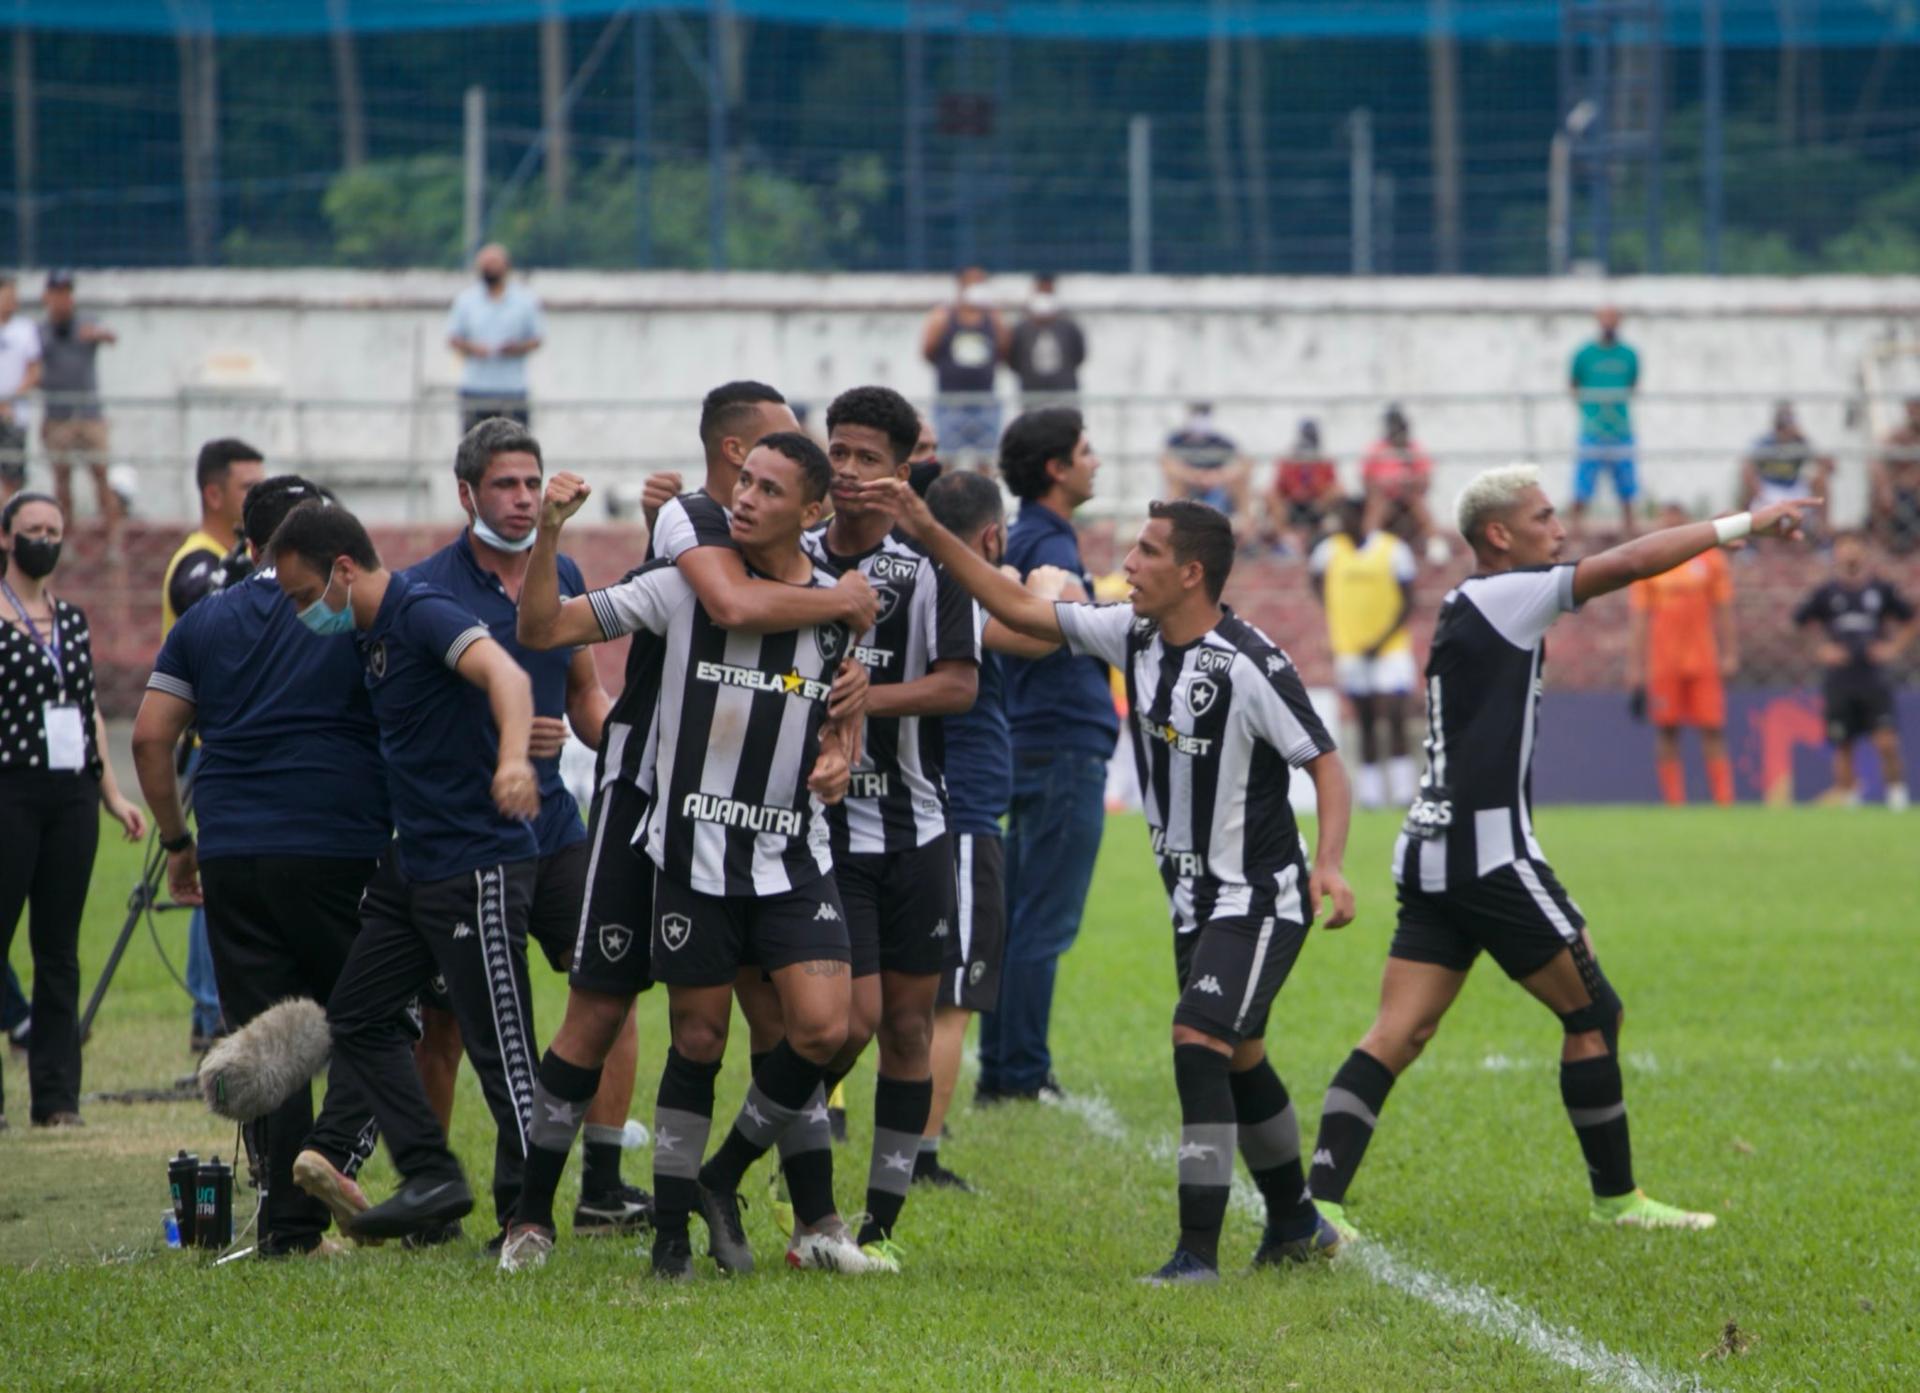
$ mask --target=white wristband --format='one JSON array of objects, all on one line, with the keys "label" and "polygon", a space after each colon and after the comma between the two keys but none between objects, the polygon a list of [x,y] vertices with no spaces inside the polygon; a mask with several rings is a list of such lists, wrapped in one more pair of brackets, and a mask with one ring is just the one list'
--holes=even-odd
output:
[{"label": "white wristband", "polygon": [[1736,515],[1715,519],[1713,525],[1715,529],[1718,544],[1723,545],[1748,537],[1752,531],[1752,514],[1748,511]]}]

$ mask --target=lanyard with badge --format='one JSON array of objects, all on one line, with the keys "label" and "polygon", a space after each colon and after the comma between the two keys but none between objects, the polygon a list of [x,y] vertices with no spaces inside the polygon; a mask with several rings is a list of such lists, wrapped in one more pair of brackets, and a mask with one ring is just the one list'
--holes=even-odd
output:
[{"label": "lanyard with badge", "polygon": [[48,633],[44,636],[19,597],[4,580],[0,580],[0,589],[18,614],[26,631],[36,647],[45,654],[54,669],[58,697],[43,704],[43,724],[48,754],[48,768],[57,771],[79,771],[85,767],[84,725],[79,705],[69,700],[67,695],[57,612],[50,621]]}]

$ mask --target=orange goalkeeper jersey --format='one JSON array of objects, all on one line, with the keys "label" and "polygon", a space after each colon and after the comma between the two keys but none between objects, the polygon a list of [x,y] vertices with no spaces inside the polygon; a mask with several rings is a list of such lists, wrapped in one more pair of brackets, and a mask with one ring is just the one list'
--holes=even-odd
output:
[{"label": "orange goalkeeper jersey", "polygon": [[1649,616],[1648,677],[1656,681],[1664,675],[1691,676],[1718,673],[1718,659],[1713,620],[1715,608],[1732,602],[1732,578],[1724,553],[1716,549],[1702,554],[1665,573],[1631,586],[1629,598],[1634,609]]}]

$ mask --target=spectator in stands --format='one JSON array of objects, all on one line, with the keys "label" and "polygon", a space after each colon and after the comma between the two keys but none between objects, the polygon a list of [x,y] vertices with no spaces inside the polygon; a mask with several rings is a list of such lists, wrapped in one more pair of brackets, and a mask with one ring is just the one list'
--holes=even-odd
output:
[{"label": "spectator in stands", "polygon": [[511,266],[507,248],[496,243],[481,248],[474,261],[479,283],[470,285],[457,296],[450,310],[447,331],[449,344],[464,360],[460,387],[462,435],[480,421],[492,416],[507,416],[525,426],[530,424],[527,358],[542,346],[545,330],[541,305],[532,291],[509,280]]},{"label": "spectator in stands", "polygon": [[1390,531],[1417,548],[1424,546],[1428,561],[1435,565],[1446,564],[1451,551],[1434,526],[1428,501],[1432,472],[1432,460],[1411,434],[1410,421],[1401,406],[1390,404],[1383,415],[1383,436],[1367,453],[1362,465],[1362,479],[1367,513],[1363,532]]},{"label": "spectator in stands", "polygon": [[1266,496],[1266,540],[1293,555],[1308,556],[1342,498],[1335,464],[1322,448],[1318,423],[1312,419],[1302,419],[1290,450],[1277,460],[1273,486]]},{"label": "spectator in stands", "polygon": [[[248,570],[241,529],[246,494],[265,474],[262,452],[242,441],[229,438],[207,442],[196,461],[196,479],[201,501],[201,525],[177,548],[162,578],[162,640],[190,606]],[[190,1047],[195,1053],[207,1050],[224,1029],[203,906],[193,909],[188,932],[187,988],[194,1001],[190,1029]],[[187,769],[190,778],[199,761],[197,746]]]},{"label": "spectator in stands", "polygon": [[1013,332],[1007,360],[1019,380],[1023,408],[1051,404],[1071,405],[1079,389],[1078,372],[1088,356],[1084,334],[1074,317],[1060,308],[1053,274],[1036,275],[1025,314]]},{"label": "spectator in stands", "polygon": [[41,373],[41,351],[38,331],[31,322],[17,315],[17,289],[13,277],[0,275],[0,504],[20,492],[25,486],[27,442],[22,396],[38,387]]},{"label": "spectator in stands", "polygon": [[28,911],[33,970],[32,1033],[28,1064],[32,1122],[37,1126],[80,1126],[79,933],[99,837],[101,806],[121,825],[129,842],[145,836],[145,816],[119,792],[110,760],[105,729],[95,703],[95,679],[87,618],[77,607],[54,596],[48,583],[59,561],[66,521],[54,498],[22,491],[0,508],[0,536],[8,552],[0,587],[0,797],[0,963],[7,960],[23,909]]},{"label": "spectator in stands", "polygon": [[43,297],[46,316],[39,329],[42,354],[41,386],[46,396],[41,433],[54,478],[55,493],[65,513],[73,515],[72,471],[75,464],[84,465],[92,476],[98,509],[110,527],[125,515],[125,503],[108,481],[108,430],[98,398],[96,359],[100,346],[117,343],[117,336],[93,317],[75,312],[75,277],[70,269],[50,272]]},{"label": "spectator in stands", "polygon": [[1880,454],[1873,461],[1871,479],[1873,515],[1885,546],[1892,552],[1903,555],[1920,548],[1920,396],[1905,401],[1905,420],[1886,437]]},{"label": "spectator in stands", "polygon": [[[1684,769],[1679,748],[1682,728],[1698,729],[1712,797],[1716,804],[1731,805],[1734,795],[1732,768],[1725,745],[1726,704],[1723,680],[1732,678],[1739,669],[1739,651],[1732,607],[1732,579],[1725,552],[1715,549],[1629,588],[1630,618],[1627,666],[1633,716],[1654,724],[1656,768],[1663,799],[1672,806],[1686,802]],[[1670,502],[1661,509],[1661,528],[1681,526],[1690,519],[1686,509]]]},{"label": "spectator in stands", "polygon": [[[1742,462],[1741,508],[1754,509],[1782,500],[1806,497],[1826,499],[1833,466],[1831,457],[1818,453],[1799,425],[1792,403],[1782,401],[1775,405],[1771,429],[1757,440]],[[1807,511],[1802,522],[1811,536],[1824,530],[1824,509]]]},{"label": "spectator in stands", "polygon": [[989,469],[997,456],[1002,412],[994,394],[995,368],[1008,352],[1009,334],[998,312],[984,301],[985,270],[972,265],[958,271],[954,301],[932,308],[924,323],[921,338],[922,357],[933,366],[936,376],[935,430],[949,458],[958,468]]},{"label": "spectator in stands", "polygon": [[1188,499],[1203,502],[1229,515],[1238,535],[1246,521],[1251,465],[1234,440],[1216,426],[1211,402],[1191,403],[1187,421],[1167,438],[1160,461],[1169,499]]},{"label": "spectator in stands", "polygon": [[1575,527],[1581,526],[1603,470],[1610,476],[1621,506],[1623,530],[1630,536],[1634,532],[1633,505],[1637,492],[1634,434],[1631,417],[1631,398],[1639,379],[1638,353],[1619,339],[1620,311],[1612,306],[1603,306],[1596,314],[1598,336],[1577,351],[1570,365],[1569,382],[1579,412],[1579,443],[1577,451],[1572,516]]}]

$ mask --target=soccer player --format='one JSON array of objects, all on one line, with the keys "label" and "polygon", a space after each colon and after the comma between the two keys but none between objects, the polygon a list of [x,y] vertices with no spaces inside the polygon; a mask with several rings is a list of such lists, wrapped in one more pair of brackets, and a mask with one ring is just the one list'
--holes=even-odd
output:
[{"label": "soccer player", "polygon": [[1682,1210],[1647,1197],[1634,1182],[1618,1052],[1622,1004],[1598,966],[1580,911],[1555,878],[1532,828],[1530,782],[1546,631],[1561,614],[1750,534],[1792,535],[1808,499],[1785,502],[1756,512],[1656,531],[1575,563],[1558,562],[1567,534],[1532,465],[1490,469],[1471,481],[1456,503],[1457,524],[1480,568],[1443,602],[1426,670],[1427,770],[1393,853],[1400,908],[1374,1024],[1335,1075],[1324,1102],[1311,1173],[1311,1191],[1322,1212],[1349,1240],[1355,1235],[1344,1202],[1391,1088],[1431,1039],[1482,949],[1563,1022],[1560,1092],[1590,1172],[1594,1223],[1693,1230],[1713,1226],[1713,1215]]},{"label": "soccer player", "polygon": [[1634,530],[1633,504],[1638,494],[1631,398],[1638,385],[1640,366],[1637,352],[1619,338],[1621,312],[1614,306],[1602,306],[1596,313],[1597,336],[1578,350],[1569,365],[1569,386],[1579,414],[1579,442],[1577,446],[1572,514],[1575,527],[1580,526],[1603,472],[1610,478],[1621,507],[1623,532],[1630,537]]},{"label": "soccer player", "polygon": [[842,392],[827,408],[828,454],[833,470],[833,518],[806,535],[807,552],[831,574],[864,573],[879,599],[878,621],[856,641],[852,656],[870,672],[863,758],[854,765],[847,799],[828,811],[835,875],[847,915],[852,954],[854,1021],[830,1085],[850,1069],[871,1035],[879,1036],[873,1143],[864,1222],[856,1241],[871,1256],[898,1262],[892,1235],[907,1194],[932,1101],[932,1042],[935,1004],[958,905],[945,785],[942,717],[966,712],[976,701],[980,650],[973,606],[966,593],[895,529],[891,513],[866,501],[860,485],[877,478],[905,480],[920,424],[912,405],[890,388],[869,386]]},{"label": "soccer player", "polygon": [[[1723,681],[1734,676],[1739,666],[1737,633],[1733,618],[1731,572],[1723,552],[1710,549],[1670,571],[1633,585],[1629,591],[1628,682],[1635,719],[1650,719],[1656,730],[1656,768],[1663,799],[1672,806],[1686,802],[1684,769],[1680,752],[1680,731],[1687,727],[1698,729],[1713,801],[1725,807],[1734,801],[1733,774],[1724,736],[1726,702]],[[1663,528],[1679,527],[1689,521],[1685,508],[1669,503],[1662,508],[1660,521]]]},{"label": "soccer player", "polygon": [[[598,749],[610,702],[586,648],[536,650],[520,644],[516,635],[518,599],[527,575],[540,507],[544,471],[540,444],[526,428],[510,418],[492,417],[476,423],[459,444],[455,460],[457,486],[468,525],[452,543],[402,573],[443,590],[487,625],[489,633],[529,673],[535,706],[530,754],[540,779],[541,811],[534,825],[540,851],[528,928],[555,970],[566,972],[571,963],[587,891],[590,851],[579,808],[560,777],[560,758],[569,725],[586,745]],[[645,1190],[625,1184],[620,1173],[623,1130],[633,1093],[637,1053],[636,1026],[630,1011],[617,1035],[585,1117],[581,1195],[574,1214],[574,1232],[581,1236],[617,1234],[645,1227],[652,1203]],[[422,1072],[443,1127],[449,1126],[461,1041],[457,1025],[437,990],[423,999]],[[557,558],[560,594],[575,597],[587,591],[580,570],[569,556]]]},{"label": "soccer player", "polygon": [[[1002,623],[1019,632],[1100,657],[1126,675],[1133,747],[1154,847],[1172,911],[1176,973],[1182,991],[1173,1019],[1174,1072],[1183,1115],[1178,1157],[1180,1236],[1172,1259],[1146,1280],[1159,1284],[1215,1281],[1236,1142],[1268,1206],[1267,1227],[1254,1261],[1259,1266],[1332,1253],[1339,1241],[1306,1194],[1293,1104],[1264,1051],[1268,1013],[1325,899],[1332,929],[1352,921],[1354,900],[1341,872],[1351,797],[1344,769],[1287,655],[1218,601],[1235,554],[1231,523],[1214,508],[1188,500],[1154,504],[1123,566],[1132,592],[1127,606],[1048,601],[1012,582],[934,521],[923,502],[885,481],[867,485],[862,496],[892,507],[909,533]],[[1291,768],[1311,777],[1319,799],[1319,844],[1311,862],[1288,801]]]},{"label": "soccer player", "polygon": [[[205,905],[212,958],[229,1022],[237,1029],[279,1001],[300,996],[324,1001],[332,992],[360,927],[359,896],[393,837],[377,733],[358,650],[347,635],[316,642],[298,622],[269,572],[258,572],[203,597],[171,628],[155,663],[133,730],[134,763],[168,858],[168,882],[176,903]],[[301,1152],[309,1147],[349,1184],[375,1144],[370,1110],[338,1097],[327,1129],[315,1134],[311,1090],[303,1079],[278,1110],[248,1126],[248,1145],[267,1181],[256,1250],[263,1258],[334,1250],[324,1237],[329,1211],[293,1183]],[[262,560],[272,535],[294,506],[325,496],[315,484],[291,475],[261,481],[247,493],[243,526],[253,560]],[[201,738],[193,792],[199,839],[188,828],[176,775],[175,750],[189,728]],[[281,801],[292,784],[300,789],[298,817],[281,816]]]},{"label": "soccer player", "polygon": [[[355,634],[379,735],[397,837],[359,902],[362,927],[327,1005],[334,1063],[370,1106],[403,1182],[393,1196],[369,1209],[350,1180],[325,1164],[296,1177],[353,1237],[400,1238],[445,1226],[471,1212],[473,1197],[429,1103],[413,1058],[404,1009],[436,973],[442,978],[497,1128],[493,1185],[496,1214],[504,1229],[519,1189],[532,1101],[533,1025],[525,943],[539,849],[531,824],[540,812],[538,776],[527,756],[533,710],[529,677],[478,619],[437,588],[385,569],[362,525],[345,509],[308,502],[291,511],[268,545],[277,582],[314,635]],[[286,816],[299,816],[301,791],[285,788]],[[338,1105],[330,1087],[322,1119]]]},{"label": "soccer player", "polygon": [[[614,587],[560,604],[552,564],[559,530],[588,494],[583,482],[563,472],[550,481],[522,612],[522,639],[539,647],[594,642],[630,633],[650,653],[656,702],[642,738],[653,764],[652,791],[635,846],[654,866],[650,970],[628,969],[625,999],[650,979],[667,983],[673,1038],[656,1107],[654,1271],[667,1278],[692,1276],[689,1216],[698,1207],[723,1272],[750,1272],[754,1263],[740,1224],[737,1188],[747,1166],[777,1140],[819,1090],[824,1069],[845,1040],[850,1000],[847,935],[816,800],[843,794],[847,762],[840,749],[821,750],[835,675],[851,644],[848,629],[832,622],[756,637],[716,625],[682,571],[659,558]],[[765,436],[741,465],[730,526],[742,560],[755,577],[805,587],[832,587],[800,549],[800,534],[822,511],[831,473],[819,446],[795,431]],[[785,1036],[756,1067],[746,1103],[726,1142],[702,1168],[735,980],[748,962],[772,977]],[[829,1155],[823,1147],[810,1165],[788,1164],[796,1214],[815,1230],[799,1246],[796,1264],[860,1271],[868,1265],[833,1215]],[[557,1042],[541,1066],[542,1111],[569,1139],[586,1092],[586,1069],[566,1062]],[[502,1249],[502,1270],[540,1265],[552,1243],[552,1232],[523,1222]],[[627,960],[631,938],[609,945],[602,931],[601,995],[616,995],[608,969]]]},{"label": "soccer player", "polygon": [[1820,625],[1825,635],[1815,654],[1823,669],[1827,729],[1834,751],[1834,790],[1851,803],[1859,798],[1852,746],[1858,739],[1870,739],[1880,759],[1889,811],[1905,811],[1909,802],[1893,702],[1893,684],[1888,670],[1915,634],[1915,609],[1897,588],[1870,572],[1865,539],[1851,532],[1835,539],[1833,557],[1834,576],[1806,596],[1794,614],[1797,626]]},{"label": "soccer player", "polygon": [[[1417,780],[1408,742],[1407,700],[1416,681],[1409,621],[1417,562],[1406,541],[1387,530],[1365,531],[1363,504],[1351,499],[1340,506],[1341,529],[1317,544],[1309,558],[1309,572],[1315,593],[1325,607],[1337,683],[1352,706],[1360,735],[1361,765],[1355,785],[1361,808],[1376,809],[1389,799],[1402,807],[1412,799]],[[1388,756],[1383,775],[1378,726],[1386,725]]]},{"label": "soccer player", "polygon": [[[1058,646],[1016,634],[981,614],[982,641],[977,698],[971,710],[944,719],[945,769],[957,894],[954,932],[946,938],[932,1046],[933,1099],[913,1172],[913,1182],[967,1191],[972,1187],[939,1160],[941,1135],[959,1074],[966,1033],[972,1014],[993,1011],[998,999],[1007,921],[1005,867],[1001,828],[1012,794],[1012,749],[1005,704],[1001,651],[1029,658],[1044,657]],[[1007,546],[1004,507],[998,486],[981,474],[954,474],[937,479],[923,492],[934,518],[991,565],[1001,566]],[[1034,572],[1036,592],[1057,598],[1067,573],[1043,566]]]}]

